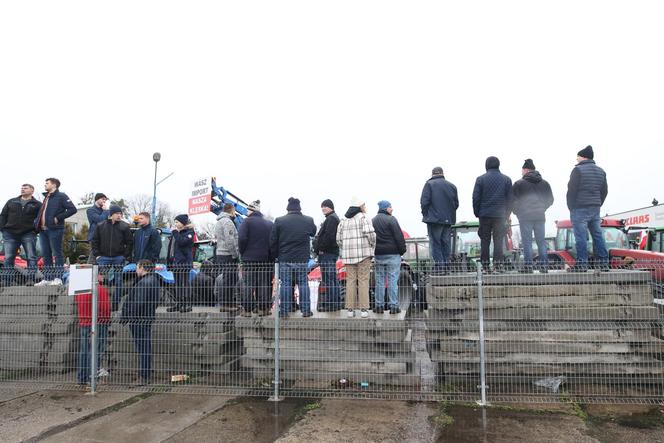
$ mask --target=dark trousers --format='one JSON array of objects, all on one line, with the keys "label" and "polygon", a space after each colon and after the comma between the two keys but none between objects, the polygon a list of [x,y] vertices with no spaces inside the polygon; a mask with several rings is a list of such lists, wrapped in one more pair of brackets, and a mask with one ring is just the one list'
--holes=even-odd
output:
[{"label": "dark trousers", "polygon": [[191,305],[191,291],[189,278],[191,269],[191,264],[174,264],[173,271],[175,283],[175,305],[185,307]]},{"label": "dark trousers", "polygon": [[246,287],[243,303],[244,309],[250,312],[255,308],[266,311],[270,310],[272,302],[271,297],[273,271],[273,267],[270,263],[260,262],[243,262],[243,274]]},{"label": "dark trousers", "polygon": [[322,284],[325,290],[322,294],[319,290],[318,308],[336,309],[337,310],[343,308],[340,292],[340,287],[337,278],[336,263],[339,255],[331,253],[320,253],[318,259],[319,265],[320,265]]},{"label": "dark trousers", "polygon": [[140,378],[146,381],[150,381],[152,374],[152,370],[151,366],[152,362],[152,344],[151,333],[152,323],[143,323],[137,324],[131,323],[128,325],[134,341],[135,350],[139,355],[139,374]]},{"label": "dark trousers", "polygon": [[479,230],[478,234],[481,241],[481,261],[482,265],[485,270],[489,268],[490,249],[492,238],[493,240],[493,257],[494,267],[501,267],[503,260],[503,244],[506,233],[506,219],[501,217],[479,217]]},{"label": "dark trousers", "polygon": [[215,255],[215,260],[222,274],[222,285],[219,292],[218,301],[221,306],[232,306],[237,304],[235,296],[235,292],[237,287],[238,277],[238,260],[229,255]]},{"label": "dark trousers", "polygon": [[434,270],[444,270],[449,264],[451,245],[451,225],[444,224],[428,223],[427,227],[430,249],[430,255],[433,261],[433,266]]}]

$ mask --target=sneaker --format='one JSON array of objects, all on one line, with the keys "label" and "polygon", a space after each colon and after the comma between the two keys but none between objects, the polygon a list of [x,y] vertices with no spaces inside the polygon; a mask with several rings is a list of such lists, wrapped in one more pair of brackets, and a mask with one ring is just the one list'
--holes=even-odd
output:
[{"label": "sneaker", "polygon": [[185,313],[192,312],[192,306],[181,306],[179,310],[180,313]]},{"label": "sneaker", "polygon": [[109,371],[104,368],[100,368],[98,371],[97,376],[99,378],[104,377],[108,377],[109,375]]},{"label": "sneaker", "polygon": [[399,307],[391,307],[389,313],[392,315],[399,314],[401,311]]},{"label": "sneaker", "polygon": [[302,313],[302,317],[305,318],[310,317],[314,314],[310,311],[308,312]]},{"label": "sneaker", "polygon": [[35,284],[33,285],[35,286],[46,286],[51,284],[52,283],[48,280],[43,280]]},{"label": "sneaker", "polygon": [[222,305],[220,308],[220,312],[233,312],[237,310],[238,309],[237,306],[233,305]]},{"label": "sneaker", "polygon": [[62,280],[60,278],[56,278],[50,282],[49,285],[54,286],[62,286],[63,284]]},{"label": "sneaker", "polygon": [[523,268],[519,270],[519,273],[526,274],[533,274],[533,269],[531,268]]},{"label": "sneaker", "polygon": [[376,314],[382,314],[384,313],[384,309],[381,305],[381,307],[377,307],[373,309],[373,312]]},{"label": "sneaker", "polygon": [[353,318],[355,315],[355,314],[354,310],[349,309],[348,311],[347,309],[347,315],[349,318]]},{"label": "sneaker", "polygon": [[361,312],[361,318],[368,318],[369,315],[366,309],[362,309]]},{"label": "sneaker", "polygon": [[242,310],[241,315],[243,317],[250,317],[252,316],[252,312],[247,310]]},{"label": "sneaker", "polygon": [[173,312],[178,312],[180,309],[180,307],[175,305],[173,306],[171,306],[166,309],[166,312],[172,313]]},{"label": "sneaker", "polygon": [[267,316],[271,315],[271,310],[269,309],[262,309],[264,310],[259,309],[258,312],[258,316],[261,317]]}]

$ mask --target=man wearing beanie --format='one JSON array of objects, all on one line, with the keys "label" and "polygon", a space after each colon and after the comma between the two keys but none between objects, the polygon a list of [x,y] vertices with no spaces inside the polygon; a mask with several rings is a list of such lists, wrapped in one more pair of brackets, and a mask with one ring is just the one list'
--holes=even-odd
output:
[{"label": "man wearing beanie", "polygon": [[314,251],[318,256],[318,261],[321,271],[322,284],[319,288],[318,304],[317,311],[336,311],[342,308],[341,301],[339,284],[337,280],[336,264],[339,254],[339,250],[336,240],[336,234],[339,223],[339,218],[334,209],[334,204],[330,199],[326,199],[321,204],[321,209],[325,219],[320,228],[314,240]]},{"label": "man wearing beanie", "polygon": [[397,220],[392,214],[393,209],[390,202],[383,200],[378,202],[379,212],[372,220],[372,224],[375,231],[376,239],[374,264],[375,274],[375,302],[374,313],[382,314],[384,310],[385,296],[385,282],[387,278],[387,291],[389,298],[389,306],[390,314],[397,314],[401,312],[398,297],[398,282],[400,273],[401,257],[406,251],[406,245],[403,233]]},{"label": "man wearing beanie", "polygon": [[[88,221],[89,230],[88,235],[88,241],[92,240],[95,231],[98,224],[108,219],[109,215],[108,208],[109,210],[109,201],[105,194],[101,193],[95,193],[94,198],[93,205],[87,209],[86,213]],[[95,263],[95,257],[91,253],[88,260],[88,263]]]},{"label": "man wearing beanie", "polygon": [[280,302],[280,316],[286,317],[290,311],[291,298],[294,284],[298,284],[300,309],[304,318],[312,316],[307,270],[310,257],[310,245],[311,239],[316,233],[316,227],[312,218],[302,214],[299,199],[292,197],[288,199],[287,209],[288,213],[276,219],[272,228],[270,242],[271,254],[279,260],[279,277],[281,281]]},{"label": "man wearing beanie", "polygon": [[589,230],[592,237],[594,249],[601,268],[608,270],[608,253],[601,228],[600,208],[604,202],[608,193],[608,187],[605,170],[595,165],[593,147],[589,145],[577,153],[577,164],[572,171],[568,184],[567,203],[575,237],[577,253],[576,264],[571,270],[577,272],[585,272],[588,268],[588,258],[587,239]]},{"label": "man wearing beanie", "polygon": [[[109,209],[109,218],[98,224],[91,242],[91,253],[100,267],[104,267],[108,270],[113,269],[114,277],[115,290],[112,297],[112,310],[116,311],[120,301],[122,292],[122,269],[126,260],[130,257],[133,247],[133,238],[129,224],[122,220],[123,214],[122,209],[117,205],[111,205]],[[109,271],[99,271],[106,274]]]},{"label": "man wearing beanie", "polygon": [[513,199],[512,210],[518,218],[524,253],[524,266],[522,273],[533,273],[533,259],[532,242],[533,232],[537,245],[541,272],[547,272],[548,266],[547,247],[545,237],[545,212],[552,205],[554,200],[551,188],[547,181],[543,180],[540,174],[536,169],[532,159],[526,159],[522,167],[522,178],[515,183],[512,189]]},{"label": "man wearing beanie", "polygon": [[440,272],[445,271],[449,263],[451,243],[451,227],[456,221],[456,211],[459,205],[457,190],[456,186],[445,179],[442,167],[435,167],[432,171],[432,177],[425,183],[421,195],[420,204],[423,217],[422,221],[427,224],[427,229],[429,240],[430,255],[433,261],[433,272]]},{"label": "man wearing beanie", "polygon": [[191,291],[189,279],[190,272],[193,264],[193,247],[196,240],[196,235],[190,220],[187,214],[179,214],[174,219],[174,225],[172,231],[172,236],[169,245],[169,256],[171,257],[175,282],[175,291],[174,304],[167,309],[167,312],[173,312],[178,311],[182,313],[191,312],[192,308]]},{"label": "man wearing beanie", "polygon": [[494,269],[498,271],[502,270],[503,258],[503,244],[507,230],[507,219],[509,215],[511,204],[512,180],[499,171],[500,162],[497,157],[491,156],[486,159],[485,164],[486,173],[478,177],[475,184],[473,194],[473,208],[475,216],[479,218],[479,235],[481,242],[481,262],[485,271],[490,272],[489,261],[491,240],[493,239],[493,255]]}]

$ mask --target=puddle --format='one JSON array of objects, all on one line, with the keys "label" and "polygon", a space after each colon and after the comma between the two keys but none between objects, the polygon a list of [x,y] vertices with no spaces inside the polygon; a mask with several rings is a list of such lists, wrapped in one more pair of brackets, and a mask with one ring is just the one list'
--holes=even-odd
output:
[{"label": "puddle", "polygon": [[300,398],[292,399],[286,399],[280,402],[269,402],[263,397],[242,397],[230,401],[223,407],[167,441],[172,443],[177,442],[206,441],[215,436],[227,443],[241,442],[245,443],[249,441],[261,443],[273,442],[287,432],[289,428],[311,408],[317,404],[317,400]]}]

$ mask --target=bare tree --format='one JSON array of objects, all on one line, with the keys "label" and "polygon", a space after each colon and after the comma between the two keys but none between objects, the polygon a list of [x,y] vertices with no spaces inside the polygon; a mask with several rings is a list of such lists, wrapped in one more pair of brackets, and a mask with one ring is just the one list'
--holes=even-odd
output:
[{"label": "bare tree", "polygon": [[89,205],[94,203],[94,197],[95,193],[93,192],[87,192],[81,197],[80,198],[80,204],[83,205]]},{"label": "bare tree", "polygon": [[196,225],[196,229],[197,235],[200,240],[209,240],[215,238],[214,229],[215,231],[215,223],[209,222],[204,223]]}]

